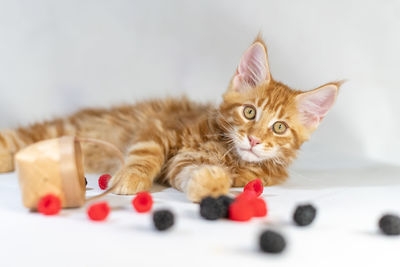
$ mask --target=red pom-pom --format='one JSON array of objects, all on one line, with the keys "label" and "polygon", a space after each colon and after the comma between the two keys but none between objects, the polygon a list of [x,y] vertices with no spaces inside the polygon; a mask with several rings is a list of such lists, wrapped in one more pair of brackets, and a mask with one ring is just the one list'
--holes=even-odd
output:
[{"label": "red pom-pom", "polygon": [[147,192],[140,192],[142,193],[138,193],[132,201],[132,204],[136,211],[141,213],[150,211],[152,207],[153,203],[152,196]]},{"label": "red pom-pom", "polygon": [[111,179],[111,176],[108,174],[104,174],[99,177],[98,182],[100,189],[104,190],[107,189],[109,180]]},{"label": "red pom-pom", "polygon": [[237,200],[229,206],[229,218],[230,220],[239,221],[247,221],[251,219],[253,215],[253,207],[249,204],[252,202],[244,201],[237,201]]},{"label": "red pom-pom", "polygon": [[266,203],[263,199],[259,198],[256,198],[252,203],[253,207],[254,217],[263,217],[267,215],[267,207]]},{"label": "red pom-pom", "polygon": [[243,192],[236,197],[235,201],[241,201],[250,202],[256,199],[257,198],[257,194],[256,192],[252,190],[248,190]]},{"label": "red pom-pom", "polygon": [[91,205],[88,209],[87,212],[89,218],[94,221],[102,221],[106,219],[110,212],[110,208],[107,202],[102,202]]},{"label": "red pom-pom", "polygon": [[38,207],[37,208],[39,212],[45,215],[53,215],[58,214],[61,209],[61,201],[59,197],[55,195],[51,194],[47,194],[40,199],[38,203]]},{"label": "red pom-pom", "polygon": [[259,196],[263,193],[263,189],[264,189],[262,181],[259,179],[255,179],[247,184],[244,188],[244,192],[249,191],[253,191]]}]

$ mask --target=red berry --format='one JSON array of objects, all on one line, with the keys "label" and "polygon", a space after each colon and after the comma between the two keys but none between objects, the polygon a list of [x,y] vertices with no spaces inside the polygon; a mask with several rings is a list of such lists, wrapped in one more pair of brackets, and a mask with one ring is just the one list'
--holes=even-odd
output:
[{"label": "red berry", "polygon": [[237,201],[237,200],[229,206],[229,218],[230,220],[239,221],[247,221],[251,219],[253,215],[253,207],[249,204],[252,202],[244,201]]},{"label": "red berry", "polygon": [[89,218],[94,221],[102,221],[106,219],[110,212],[110,208],[107,202],[102,202],[93,204],[88,208],[87,213]]},{"label": "red berry", "polygon": [[252,203],[253,205],[254,217],[263,217],[267,215],[267,207],[266,203],[263,199],[259,198],[256,198]]},{"label": "red berry", "polygon": [[132,204],[136,211],[141,213],[150,211],[152,207],[153,203],[152,196],[147,192],[139,192],[132,201]]},{"label": "red berry", "polygon": [[249,191],[253,191],[259,196],[263,193],[263,189],[264,189],[262,181],[260,179],[256,179],[251,181],[244,187],[244,192]]},{"label": "red berry", "polygon": [[245,191],[238,195],[235,200],[237,201],[241,201],[250,202],[256,199],[257,197],[257,196],[256,192],[252,190],[247,190],[249,191]]},{"label": "red berry", "polygon": [[100,189],[104,190],[107,189],[109,180],[111,179],[111,176],[108,174],[104,174],[99,177],[98,182]]},{"label": "red berry", "polygon": [[61,209],[61,201],[59,197],[55,195],[51,194],[48,194],[39,199],[38,206],[37,208],[39,212],[45,215],[53,215],[58,214]]}]

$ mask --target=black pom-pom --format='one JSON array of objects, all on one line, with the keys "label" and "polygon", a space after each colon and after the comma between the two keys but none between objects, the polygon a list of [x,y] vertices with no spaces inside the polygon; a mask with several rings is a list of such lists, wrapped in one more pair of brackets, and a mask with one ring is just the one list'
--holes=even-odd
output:
[{"label": "black pom-pom", "polygon": [[306,226],[312,223],[316,216],[316,208],[309,204],[307,205],[301,205],[297,207],[294,213],[293,218],[293,219],[298,226]]},{"label": "black pom-pom", "polygon": [[234,201],[234,199],[230,197],[223,195],[217,198],[217,202],[221,205],[222,209],[222,218],[228,218],[229,216],[229,207]]},{"label": "black pom-pom", "polygon": [[269,230],[265,230],[261,235],[259,241],[259,245],[261,250],[265,252],[272,253],[280,253],[284,250],[286,246],[286,242],[282,235],[276,232]]},{"label": "black pom-pom", "polygon": [[221,202],[216,199],[212,197],[207,197],[203,199],[202,200],[200,204],[200,215],[204,218],[208,220],[216,220],[223,217],[223,214],[224,208]]},{"label": "black pom-pom", "polygon": [[162,231],[166,230],[173,226],[174,222],[174,215],[171,211],[167,210],[157,210],[159,211],[155,211],[153,215],[153,219],[154,225],[157,230]]},{"label": "black pom-pom", "polygon": [[379,221],[379,227],[384,234],[389,235],[400,235],[400,217],[395,215],[389,214],[382,216],[380,220]]}]

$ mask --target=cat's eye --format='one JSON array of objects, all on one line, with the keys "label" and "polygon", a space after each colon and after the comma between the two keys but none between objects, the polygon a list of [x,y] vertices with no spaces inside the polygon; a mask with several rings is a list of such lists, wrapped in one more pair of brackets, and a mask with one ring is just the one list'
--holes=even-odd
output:
[{"label": "cat's eye", "polygon": [[244,117],[249,120],[253,120],[256,116],[256,111],[255,107],[251,106],[252,105],[248,105],[244,107],[243,112]]},{"label": "cat's eye", "polygon": [[288,127],[286,123],[281,121],[278,121],[274,123],[272,127],[273,131],[277,134],[281,134],[285,133]]}]

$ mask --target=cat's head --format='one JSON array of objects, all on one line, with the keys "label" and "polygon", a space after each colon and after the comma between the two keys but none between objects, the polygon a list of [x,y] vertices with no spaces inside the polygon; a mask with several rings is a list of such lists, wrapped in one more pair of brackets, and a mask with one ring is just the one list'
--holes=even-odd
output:
[{"label": "cat's head", "polygon": [[296,152],[304,141],[308,140],[312,132],[315,131],[334,103],[337,95],[340,82],[331,82],[311,91],[303,92],[294,90],[272,78],[269,69],[266,46],[261,38],[257,38],[253,44],[246,50],[241,59],[235,74],[232,79],[227,91],[223,97],[223,101],[219,108],[218,122],[224,131],[224,135],[232,146],[232,150],[241,160],[249,162],[261,162],[269,160],[279,163],[285,164],[295,157]]}]

